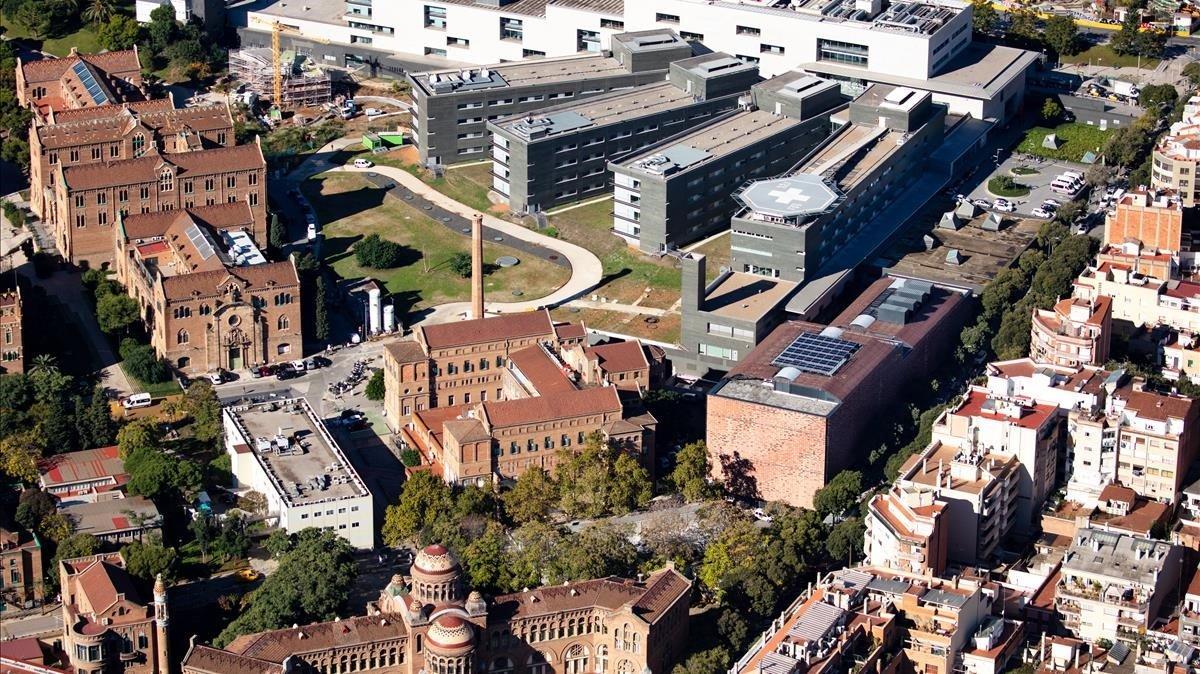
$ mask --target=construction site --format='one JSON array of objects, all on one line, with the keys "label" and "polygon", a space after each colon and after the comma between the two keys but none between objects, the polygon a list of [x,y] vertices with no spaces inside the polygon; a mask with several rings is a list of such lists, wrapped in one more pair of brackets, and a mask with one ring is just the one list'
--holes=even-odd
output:
[{"label": "construction site", "polygon": [[282,51],[277,58],[270,48],[247,48],[229,52],[229,73],[261,99],[268,99],[281,108],[315,107],[324,105],[332,100],[332,83],[330,75],[310,57],[291,50]]}]

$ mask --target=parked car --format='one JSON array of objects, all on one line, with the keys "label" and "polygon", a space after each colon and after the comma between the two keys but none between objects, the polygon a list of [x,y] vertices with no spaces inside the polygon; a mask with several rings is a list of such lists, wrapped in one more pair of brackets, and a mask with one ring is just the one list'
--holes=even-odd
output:
[{"label": "parked car", "polygon": [[122,406],[127,410],[150,406],[152,403],[152,399],[149,393],[136,393],[124,398],[121,402]]},{"label": "parked car", "polygon": [[211,383],[215,385],[219,385],[229,380],[228,375],[223,369],[219,369],[214,372],[208,374],[207,376]]},{"label": "parked car", "polygon": [[258,367],[255,371],[259,377],[263,377],[272,376],[276,374],[278,369],[276,365],[265,365]]},{"label": "parked car", "polygon": [[755,508],[752,512],[753,515],[757,520],[765,522],[772,522],[773,518],[769,515],[761,508]]},{"label": "parked car", "polygon": [[298,360],[293,360],[290,364],[291,367],[298,372],[304,373],[307,369],[307,365],[305,359],[296,359]]},{"label": "parked car", "polygon": [[364,113],[369,117],[378,116],[384,114],[384,111],[373,107],[365,108]]},{"label": "parked car", "polygon": [[326,357],[317,355],[308,360],[310,360],[312,365],[310,366],[314,369],[328,367],[332,365],[332,361]]},{"label": "parked car", "polygon": [[277,380],[283,381],[299,377],[300,375],[291,365],[290,363],[285,363],[278,366],[275,376],[276,376]]},{"label": "parked car", "polygon": [[987,210],[991,209],[992,205],[991,202],[985,199],[976,199],[972,201],[974,205],[982,209]]},{"label": "parked car", "polygon": [[1015,212],[1016,208],[1015,204],[1007,199],[999,198],[993,202],[992,209],[999,212],[1008,213]]},{"label": "parked car", "polygon": [[1052,219],[1054,216],[1053,212],[1045,210],[1044,208],[1032,209],[1031,213],[1032,217],[1042,219]]},{"label": "parked car", "polygon": [[362,158],[358,158],[354,160],[353,165],[356,168],[364,169],[373,167],[375,165],[370,160]]},{"label": "parked car", "polygon": [[1042,202],[1042,208],[1049,210],[1056,209],[1062,205],[1058,200],[1052,199],[1047,199]]}]

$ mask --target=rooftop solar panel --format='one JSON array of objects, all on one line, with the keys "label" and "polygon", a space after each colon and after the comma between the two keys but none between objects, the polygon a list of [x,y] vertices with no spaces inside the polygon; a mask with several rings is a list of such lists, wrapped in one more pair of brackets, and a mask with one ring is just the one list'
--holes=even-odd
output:
[{"label": "rooftop solar panel", "polygon": [[98,105],[109,102],[109,98],[101,85],[95,78],[91,71],[84,62],[80,61],[72,65],[72,69],[79,78],[85,89],[94,102]]},{"label": "rooftop solar panel", "polygon": [[201,231],[197,225],[193,223],[187,227],[186,232],[189,239],[202,259],[206,260],[216,254],[216,250],[207,236]]},{"label": "rooftop solar panel", "polygon": [[831,376],[847,363],[852,355],[860,348],[859,344],[851,341],[805,332],[800,334],[772,363],[779,366],[791,366],[805,372],[827,376]]}]

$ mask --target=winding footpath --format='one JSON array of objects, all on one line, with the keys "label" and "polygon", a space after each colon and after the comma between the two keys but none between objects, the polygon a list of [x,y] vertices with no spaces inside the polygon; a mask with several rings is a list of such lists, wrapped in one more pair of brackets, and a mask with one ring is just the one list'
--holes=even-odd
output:
[{"label": "winding footpath", "polygon": [[[510,302],[487,301],[484,308],[488,314],[516,313],[554,307],[583,296],[600,284],[603,274],[603,265],[596,255],[582,247],[535,231],[514,223],[483,213],[484,225],[509,237],[552,250],[568,263],[572,274],[567,282],[551,293],[540,298]],[[289,180],[297,182],[321,172],[374,173],[387,178],[425,199],[448,211],[469,219],[479,212],[434,189],[409,172],[392,166],[377,165],[364,169],[338,165],[330,160],[338,151],[359,143],[360,138],[340,138],[327,145],[300,164],[289,176]],[[420,323],[440,323],[469,318],[470,303],[463,301],[438,305],[409,325]]]}]

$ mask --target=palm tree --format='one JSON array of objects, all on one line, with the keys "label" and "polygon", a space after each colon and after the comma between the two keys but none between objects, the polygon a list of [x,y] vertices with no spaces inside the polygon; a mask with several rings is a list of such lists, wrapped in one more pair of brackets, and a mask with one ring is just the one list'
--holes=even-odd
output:
[{"label": "palm tree", "polygon": [[34,358],[31,373],[59,374],[59,369],[55,356],[51,354],[40,354]]},{"label": "palm tree", "polygon": [[115,15],[116,9],[114,0],[91,0],[89,5],[84,9],[82,15],[84,19],[98,25],[107,22]]}]

